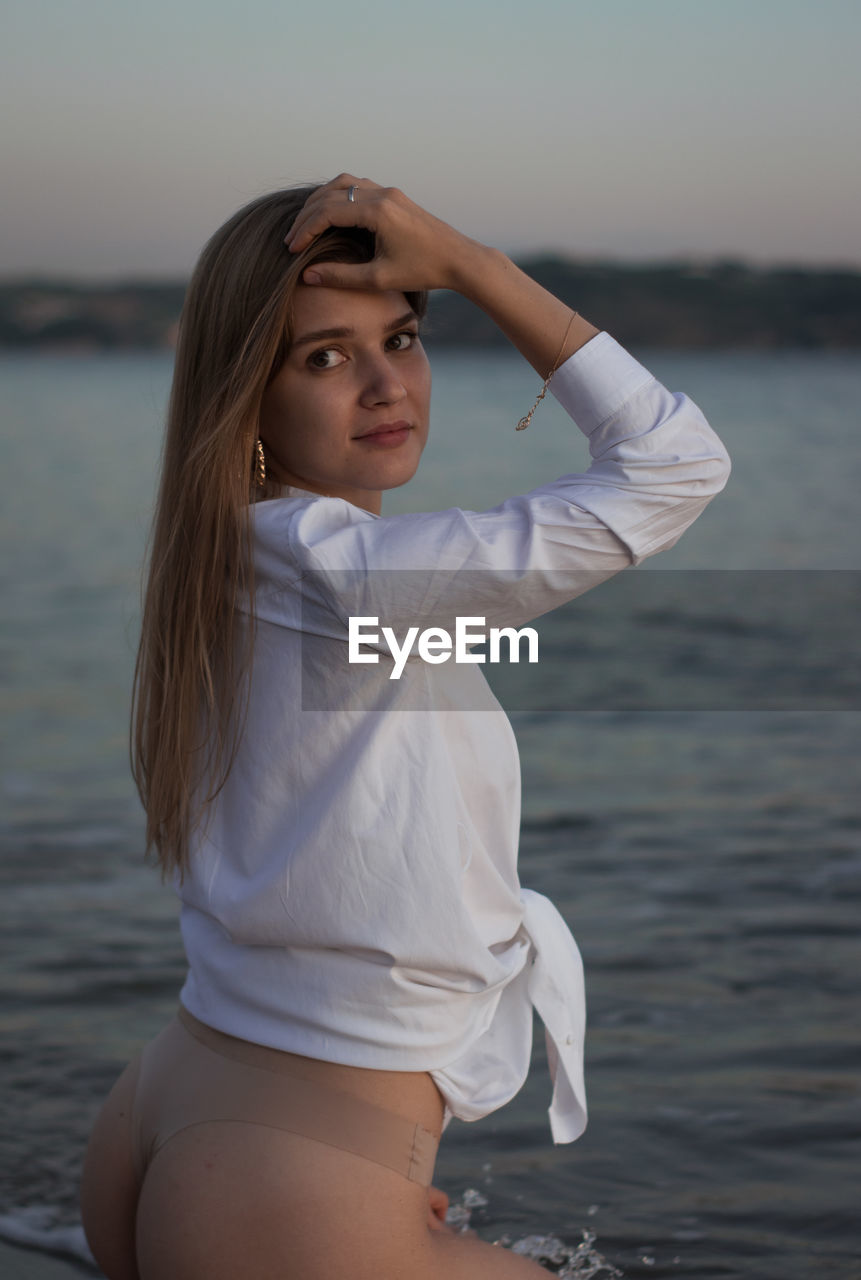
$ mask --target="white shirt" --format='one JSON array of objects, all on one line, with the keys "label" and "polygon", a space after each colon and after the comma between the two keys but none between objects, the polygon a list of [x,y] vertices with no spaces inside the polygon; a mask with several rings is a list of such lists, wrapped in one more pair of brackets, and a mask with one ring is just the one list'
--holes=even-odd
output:
[{"label": "white shirt", "polygon": [[181,929],[190,969],[179,998],[197,1018],[230,1034],[302,1055],[365,1068],[430,1072],[445,1101],[445,1119],[475,1120],[505,1105],[523,1086],[531,1062],[533,1005],[543,1022],[553,1088],[549,1117],[554,1142],[573,1141],[586,1125],[583,1055],[585,1003],[581,957],[567,924],[549,899],[519,884],[520,773],[515,734],[477,664],[429,664],[414,654],[397,681],[382,645],[378,665],[350,666],[345,660],[349,616],[377,616],[400,636],[407,626],[450,625],[456,615],[484,616],[488,625],[522,625],[631,565],[672,546],[728,480],[730,458],[698,408],[684,394],[671,394],[606,333],[599,333],[557,370],[550,389],[588,439],[592,463],[586,473],[566,475],[488,510],[377,516],[346,501],[286,486],[281,497],[252,506],[258,631],[246,729],[227,782],[212,806],[208,831],[193,838],[190,870],[181,889]]}]

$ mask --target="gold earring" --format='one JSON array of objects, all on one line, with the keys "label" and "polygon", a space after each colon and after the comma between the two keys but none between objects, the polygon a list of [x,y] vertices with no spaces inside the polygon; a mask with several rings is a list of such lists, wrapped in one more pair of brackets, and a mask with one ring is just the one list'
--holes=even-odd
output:
[{"label": "gold earring", "polygon": [[258,438],[256,442],[256,453],[255,482],[257,486],[261,488],[265,486],[266,476],[266,471],[265,458],[262,441]]}]

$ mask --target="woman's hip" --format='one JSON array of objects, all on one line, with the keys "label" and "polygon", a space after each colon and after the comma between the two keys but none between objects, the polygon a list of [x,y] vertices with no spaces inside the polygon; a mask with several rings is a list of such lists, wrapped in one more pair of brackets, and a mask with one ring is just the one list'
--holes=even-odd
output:
[{"label": "woman's hip", "polygon": [[177,1016],[142,1050],[132,1117],[133,1160],[140,1183],[155,1156],[177,1135],[200,1125],[225,1123],[260,1126],[310,1139],[381,1165],[426,1188],[431,1183],[439,1136],[422,1124],[320,1080],[296,1075],[292,1055],[230,1037],[198,1021],[180,1004]]}]

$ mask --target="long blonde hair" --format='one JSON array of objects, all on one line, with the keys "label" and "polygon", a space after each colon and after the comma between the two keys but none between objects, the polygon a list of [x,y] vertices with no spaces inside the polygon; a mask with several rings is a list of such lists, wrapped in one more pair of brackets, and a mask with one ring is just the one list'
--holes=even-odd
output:
[{"label": "long blonde hair", "polygon": [[[284,234],[316,185],[283,189],[258,198],[238,210],[207,242],[192,273],[181,313],[142,607],[142,627],[133,680],[130,741],[131,771],[146,813],[146,860],[155,846],[162,881],[176,869],[182,883],[188,864],[190,837],[226,780],[238,750],[246,715],[256,629],[250,503],[279,494],[278,487],[256,488],[253,480],[259,415],[265,388],[284,363],[291,336],[291,302],[303,268],[316,261],[365,262],[374,255],[374,235],[359,228],[329,229],[301,254],[290,254],[283,242]],[[232,619],[241,595],[252,602],[248,646],[237,653]],[[425,314],[426,294],[406,293],[408,303],[419,316]]]}]

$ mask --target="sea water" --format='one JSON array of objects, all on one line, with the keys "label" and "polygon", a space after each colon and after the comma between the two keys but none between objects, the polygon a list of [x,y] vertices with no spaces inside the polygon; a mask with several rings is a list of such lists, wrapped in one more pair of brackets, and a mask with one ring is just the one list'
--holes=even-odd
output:
[{"label": "sea water", "polygon": [[[474,1124],[451,1123],[440,1148],[434,1181],[451,1195],[451,1222],[539,1260],[557,1274],[856,1280],[861,1271],[857,1176],[861,1132],[858,914],[861,891],[858,645],[861,358],[851,353],[635,353],[669,388],[694,398],[725,442],[734,461],[730,483],[675,547],[538,622],[544,659],[498,691],[518,735],[523,774],[522,883],[553,898],[580,943],[587,975],[589,1128],[576,1144],[553,1146],[547,1117],[550,1089],[541,1023],[537,1019],[530,1079],[510,1105]],[[85,1256],[76,1199],[83,1150],[97,1109],[125,1063],[172,1016],[185,971],[175,899],[142,860],[143,818],[128,770],[128,710],[139,613],[139,577],[153,496],[172,358],[146,354],[1,356],[3,410],[2,539],[0,908],[5,946],[0,966],[1,1090],[0,1236]],[[431,437],[416,480],[384,498],[384,513],[458,506],[479,510],[589,463],[585,440],[548,396],[525,434],[513,429],[537,391],[535,374],[513,354],[431,352],[435,381]]]}]

